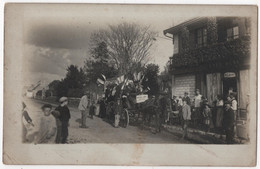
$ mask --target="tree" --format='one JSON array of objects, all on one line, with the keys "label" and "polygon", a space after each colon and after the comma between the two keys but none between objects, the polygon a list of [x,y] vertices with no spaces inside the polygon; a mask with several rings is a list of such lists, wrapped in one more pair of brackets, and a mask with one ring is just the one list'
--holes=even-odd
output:
[{"label": "tree", "polygon": [[87,75],[88,82],[95,83],[96,83],[97,77],[98,79],[101,75],[102,74],[106,76],[108,78],[115,76],[117,73],[116,69],[109,63],[109,56],[107,46],[104,42],[100,42],[102,43],[97,44],[97,46],[92,49],[91,50],[91,58],[86,59],[84,66],[84,68],[83,68],[86,73],[86,77]]},{"label": "tree", "polygon": [[49,90],[45,91],[49,94],[45,94],[48,96],[56,96],[57,94],[58,87],[60,82],[60,80],[53,80],[53,81],[49,83],[48,88],[49,86]]},{"label": "tree", "polygon": [[144,74],[145,78],[142,84],[144,88],[145,88],[149,87],[150,89],[151,90],[147,93],[151,95],[156,95],[158,93],[159,89],[158,79],[159,67],[158,65],[154,64],[150,63],[152,64],[148,64],[145,68],[145,72]]},{"label": "tree", "polygon": [[147,63],[149,59],[150,50],[154,42],[157,32],[151,31],[149,26],[145,26],[143,27],[133,23],[132,24],[126,23],[122,23],[114,26],[110,25],[107,30],[101,30],[95,33],[91,36],[92,45],[96,46],[102,42],[104,42],[107,46],[109,57],[114,67],[118,70],[119,74],[126,74],[129,70],[133,69],[133,65],[136,63],[142,63],[141,66]]},{"label": "tree", "polygon": [[76,65],[70,65],[67,69],[67,73],[65,78],[60,81],[57,87],[57,95],[58,97],[67,96],[74,97],[78,97],[82,96],[84,86],[86,85],[86,76],[82,68],[79,69]]}]

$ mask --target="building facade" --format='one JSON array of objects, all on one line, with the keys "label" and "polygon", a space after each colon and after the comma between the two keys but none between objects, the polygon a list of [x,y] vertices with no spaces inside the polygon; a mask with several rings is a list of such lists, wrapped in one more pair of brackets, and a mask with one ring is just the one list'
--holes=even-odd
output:
[{"label": "building facade", "polygon": [[236,93],[240,110],[243,111],[247,109],[248,104],[248,98],[250,94],[249,88],[250,53],[250,18],[236,17],[212,17],[208,18],[204,18],[195,18],[168,29],[164,30],[164,35],[173,39],[173,46],[174,50],[173,55],[170,59],[170,73],[172,77],[172,95],[179,96],[183,96],[184,92],[188,92],[192,98],[195,93],[195,89],[200,89],[202,95],[206,97],[212,106],[217,94],[221,94],[225,97],[231,92]]}]

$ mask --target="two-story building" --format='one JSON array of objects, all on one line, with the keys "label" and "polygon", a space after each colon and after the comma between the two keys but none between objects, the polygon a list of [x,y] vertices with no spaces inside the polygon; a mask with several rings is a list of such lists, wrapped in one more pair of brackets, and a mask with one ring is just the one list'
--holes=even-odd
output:
[{"label": "two-story building", "polygon": [[202,95],[206,97],[211,105],[218,93],[226,97],[231,92],[236,93],[240,110],[246,110],[248,105],[248,98],[250,94],[249,87],[250,86],[249,81],[250,76],[249,72],[250,66],[250,18],[238,17],[199,17],[187,21],[168,29],[164,30],[164,35],[168,37],[172,37],[173,41],[174,52],[172,57],[170,57],[170,71],[172,78],[172,95],[179,96],[183,96],[184,92],[188,92],[192,98],[195,93],[195,89],[200,89]]},{"label": "two-story building", "polygon": [[223,94],[225,97],[230,91],[237,93],[237,97],[240,107],[246,108],[246,100],[249,94],[249,82],[250,56],[250,18],[222,17],[213,17],[209,18],[195,18],[163,31],[165,36],[173,36],[174,51],[173,55],[170,59],[170,72],[172,76],[172,95],[182,96],[185,91],[189,92],[191,96],[194,96],[195,89],[200,89],[202,94],[208,99],[211,104],[217,94]]}]

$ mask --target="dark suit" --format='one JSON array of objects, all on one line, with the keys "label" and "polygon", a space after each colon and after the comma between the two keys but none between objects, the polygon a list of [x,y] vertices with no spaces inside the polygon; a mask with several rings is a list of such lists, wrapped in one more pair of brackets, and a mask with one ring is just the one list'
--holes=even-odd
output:
[{"label": "dark suit", "polygon": [[231,144],[233,143],[234,131],[234,112],[230,107],[229,109],[225,109],[224,113],[223,124],[223,125],[225,129],[226,134],[226,138],[227,144]]},{"label": "dark suit", "polygon": [[[60,112],[60,116],[58,117],[59,121],[60,119],[61,125],[59,128],[57,125],[57,131],[58,129],[57,133],[61,133],[61,136],[56,135],[59,136],[56,138],[56,142],[59,143],[66,143],[68,135],[68,128],[69,120],[71,116],[70,117],[70,112],[67,106],[62,106],[64,107],[58,106],[55,110],[59,111]],[[60,137],[61,138],[57,138],[59,137]]]}]

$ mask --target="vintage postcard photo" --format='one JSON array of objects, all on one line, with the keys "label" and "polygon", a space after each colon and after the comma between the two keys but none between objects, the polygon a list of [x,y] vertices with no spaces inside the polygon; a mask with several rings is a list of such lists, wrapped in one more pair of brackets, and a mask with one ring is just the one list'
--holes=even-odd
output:
[{"label": "vintage postcard photo", "polygon": [[81,4],[26,4],[10,3],[5,5],[4,23],[4,109],[3,162],[7,164],[71,164],[108,165],[223,166],[256,166],[257,82],[257,6],[221,5],[159,5]]}]

